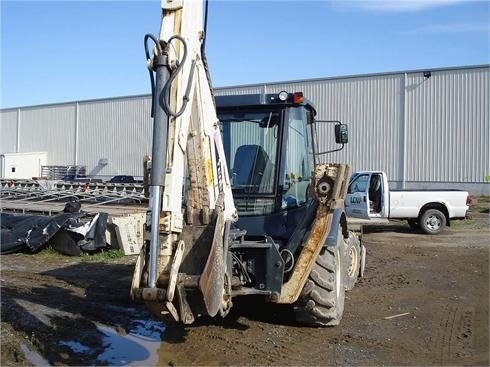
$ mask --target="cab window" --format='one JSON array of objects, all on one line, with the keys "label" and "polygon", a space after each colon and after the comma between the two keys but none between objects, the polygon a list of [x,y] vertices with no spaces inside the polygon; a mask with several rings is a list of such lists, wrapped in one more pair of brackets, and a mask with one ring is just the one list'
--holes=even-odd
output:
[{"label": "cab window", "polygon": [[358,176],[350,183],[348,190],[349,195],[350,194],[358,192],[366,192],[369,182],[369,175],[365,174],[362,174]]},{"label": "cab window", "polygon": [[300,206],[307,202],[309,185],[313,168],[313,162],[310,150],[311,145],[309,141],[310,135],[309,135],[306,112],[303,107],[292,107],[288,109],[288,126],[286,134],[287,139],[287,143],[283,189],[284,189],[282,204],[282,209]]}]

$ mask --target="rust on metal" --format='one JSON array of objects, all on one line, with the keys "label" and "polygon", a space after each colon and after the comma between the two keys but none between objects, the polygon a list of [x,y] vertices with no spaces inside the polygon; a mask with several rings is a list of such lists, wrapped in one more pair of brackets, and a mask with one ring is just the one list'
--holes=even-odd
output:
[{"label": "rust on metal", "polygon": [[166,291],[165,289],[157,288],[135,288],[137,289],[133,289],[133,296],[138,299],[141,299],[145,301],[156,302],[161,302],[165,301],[166,297]]},{"label": "rust on metal", "polygon": [[[292,303],[297,300],[305,284],[313,266],[321,250],[330,230],[332,217],[333,209],[343,206],[343,201],[346,193],[348,180],[350,173],[350,168],[348,165],[334,164],[320,164],[315,167],[315,173],[312,180],[313,192],[315,197],[319,202],[319,204],[314,222],[309,236],[304,244],[290,278],[284,285],[277,303]],[[326,189],[325,186],[318,188],[318,184],[333,183],[333,187]]]}]

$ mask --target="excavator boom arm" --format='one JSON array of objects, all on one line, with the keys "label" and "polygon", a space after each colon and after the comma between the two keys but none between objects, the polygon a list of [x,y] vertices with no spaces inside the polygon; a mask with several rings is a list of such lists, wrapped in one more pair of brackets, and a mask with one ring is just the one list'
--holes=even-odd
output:
[{"label": "excavator boom arm", "polygon": [[[203,2],[194,0],[162,0],[162,20],[159,38],[152,35],[145,36],[147,62],[152,80],[152,111],[154,119],[150,193],[151,229],[149,242],[144,248],[135,272],[131,294],[150,302],[158,302],[178,319],[178,312],[172,305],[182,262],[194,243],[186,243],[182,233],[186,227],[198,224],[213,226],[213,240],[209,249],[199,255],[207,258],[206,265],[191,270],[200,274],[199,286],[204,296],[207,311],[212,317],[219,311],[222,302],[226,264],[223,251],[224,223],[236,221],[236,215],[215,105],[202,48],[204,37]],[[189,176],[189,186],[184,199],[185,176]],[[150,55],[148,42],[153,41],[153,55]],[[181,208],[185,202],[185,211]]]}]

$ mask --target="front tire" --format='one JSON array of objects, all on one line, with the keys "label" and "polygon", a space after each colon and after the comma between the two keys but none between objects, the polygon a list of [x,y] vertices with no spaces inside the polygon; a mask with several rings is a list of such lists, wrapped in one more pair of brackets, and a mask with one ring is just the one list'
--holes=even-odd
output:
[{"label": "front tire", "polygon": [[331,326],[339,324],[343,314],[345,297],[345,290],[343,282],[344,265],[342,260],[343,242],[343,238],[341,234],[337,237],[337,245],[334,247],[329,247],[323,248],[318,256],[299,298],[296,302],[294,308],[296,315],[296,320],[300,323],[312,326]]},{"label": "front tire", "polygon": [[429,209],[424,212],[420,218],[419,224],[422,231],[428,234],[433,235],[438,234],[442,232],[446,225],[446,216],[440,211],[436,209]]}]

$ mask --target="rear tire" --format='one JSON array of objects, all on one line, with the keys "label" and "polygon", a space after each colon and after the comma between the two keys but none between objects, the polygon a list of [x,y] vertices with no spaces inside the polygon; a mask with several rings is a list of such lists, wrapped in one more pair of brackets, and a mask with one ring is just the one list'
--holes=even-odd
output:
[{"label": "rear tire", "polygon": [[[360,267],[361,251],[359,238],[352,232],[349,232],[349,236],[347,241],[343,241],[345,249],[344,259],[344,285],[346,292],[352,289],[356,283],[359,277]],[[341,231],[338,235],[342,235]]]},{"label": "rear tire", "polygon": [[438,234],[442,232],[446,225],[446,218],[444,214],[440,211],[436,209],[429,209],[424,212],[420,218],[419,223],[421,230],[427,234],[433,235]]},{"label": "rear tire", "polygon": [[322,248],[299,298],[296,302],[294,308],[296,315],[296,320],[300,323],[311,326],[331,326],[339,324],[344,310],[345,291],[343,281],[344,265],[342,260],[342,256],[344,249],[344,242],[341,233],[337,239],[337,246]]}]

